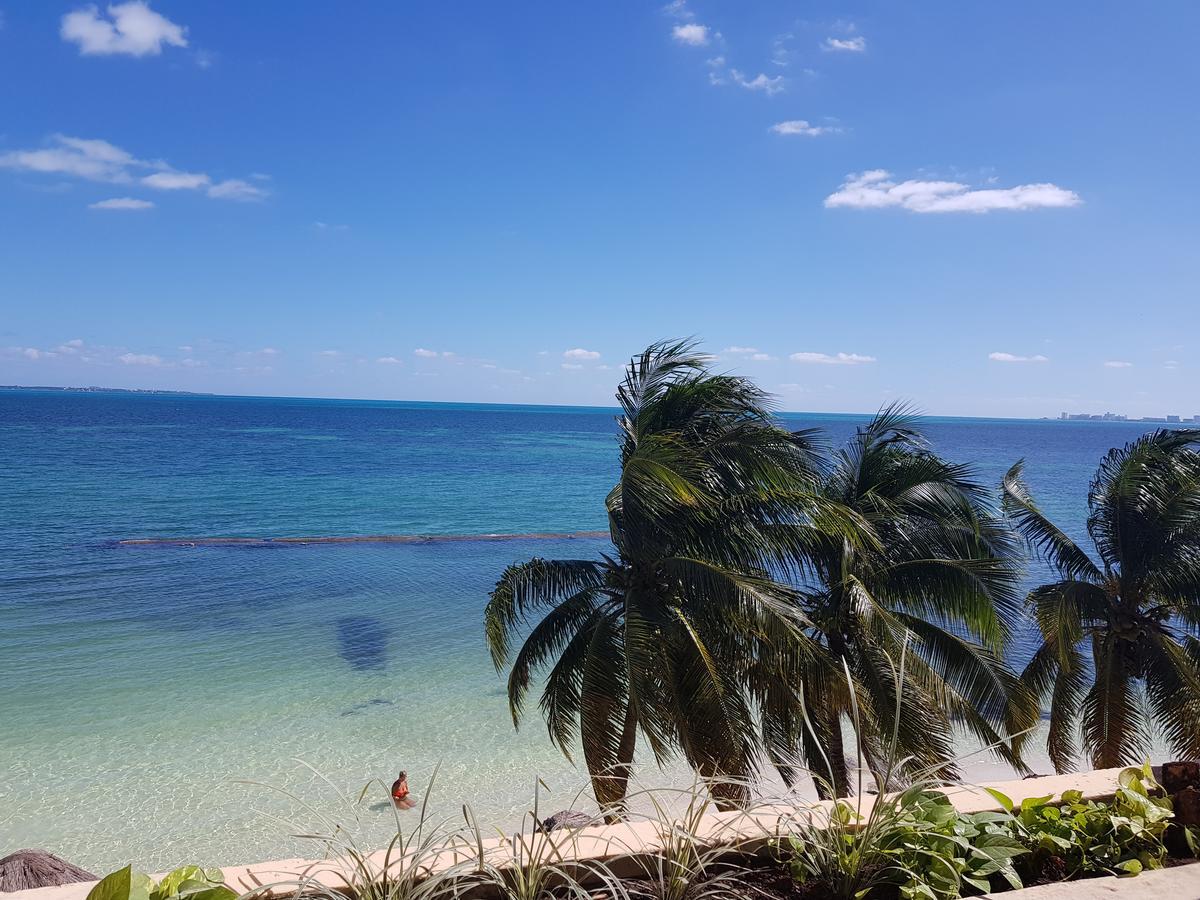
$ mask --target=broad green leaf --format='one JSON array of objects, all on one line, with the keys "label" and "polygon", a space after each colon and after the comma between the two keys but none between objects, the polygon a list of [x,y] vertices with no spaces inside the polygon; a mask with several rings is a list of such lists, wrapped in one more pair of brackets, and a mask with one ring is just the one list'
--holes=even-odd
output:
[{"label": "broad green leaf", "polygon": [[133,871],[131,864],[104,877],[88,893],[87,900],[149,900],[149,893],[152,882],[148,876]]},{"label": "broad green leaf", "polygon": [[1025,798],[1021,803],[1021,809],[1022,813],[1036,810],[1053,799],[1053,794],[1040,797],[1033,797]]},{"label": "broad green leaf", "polygon": [[1115,867],[1119,872],[1122,877],[1136,876],[1143,871],[1143,865],[1138,859],[1132,859],[1118,863]]},{"label": "broad green leaf", "polygon": [[991,788],[985,788],[985,791],[995,799],[1006,812],[1011,813],[1014,808],[1014,803],[1010,797],[998,790]]}]

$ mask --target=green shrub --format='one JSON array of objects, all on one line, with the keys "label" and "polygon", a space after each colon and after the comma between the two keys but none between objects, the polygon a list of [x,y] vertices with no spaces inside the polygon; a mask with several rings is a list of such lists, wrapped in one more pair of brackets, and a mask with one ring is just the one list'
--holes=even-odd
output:
[{"label": "green shrub", "polygon": [[1166,854],[1164,836],[1173,815],[1169,798],[1152,796],[1159,788],[1148,764],[1138,768],[1129,768],[1120,773],[1117,790],[1111,802],[1085,801],[1079,791],[1066,791],[1056,803],[1051,796],[1025,799],[1017,809],[1009,798],[997,791],[989,791],[1012,818],[1011,831],[1032,853],[1025,867],[1036,876],[1046,867],[1064,879],[1100,875],[1135,875],[1144,870],[1162,868]]},{"label": "green shrub", "polygon": [[1100,875],[1133,875],[1163,866],[1166,855],[1164,836],[1172,817],[1170,799],[1154,796],[1159,789],[1148,766],[1123,770],[1111,802],[1085,801],[1079,791],[1066,791],[1056,802],[1052,796],[1028,798],[1018,806],[1002,792],[988,789],[1003,811],[959,814],[944,794],[920,786],[880,800],[865,817],[848,800],[839,800],[822,819],[812,819],[788,838],[783,856],[795,881],[820,883],[836,898],[868,897],[889,887],[906,900],[952,900],[966,894],[994,891],[999,879],[1015,890],[1026,880],[1058,881]]},{"label": "green shrub", "polygon": [[197,866],[186,866],[176,869],[157,883],[147,874],[132,871],[132,866],[127,866],[100,879],[87,896],[87,900],[186,900],[237,900],[237,893],[224,884],[223,876],[220,869],[203,869]]},{"label": "green shrub", "polygon": [[992,876],[1000,876],[1013,887],[1023,886],[1013,866],[1013,859],[1029,851],[1005,826],[1005,817],[994,814],[959,815],[944,793],[916,786],[893,797],[880,798],[868,816],[863,817],[849,801],[839,799],[823,821],[814,821],[788,838],[785,859],[796,882],[818,882],[837,898],[867,897],[890,887],[906,900],[952,900],[973,889],[986,893]]}]

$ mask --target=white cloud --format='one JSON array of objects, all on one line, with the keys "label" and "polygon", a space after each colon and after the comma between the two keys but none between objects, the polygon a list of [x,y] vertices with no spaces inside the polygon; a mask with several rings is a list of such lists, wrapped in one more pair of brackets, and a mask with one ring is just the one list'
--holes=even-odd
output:
[{"label": "white cloud", "polygon": [[126,365],[138,365],[155,367],[162,366],[164,361],[160,356],[153,354],[139,354],[127,352],[116,357],[120,362]]},{"label": "white cloud", "polygon": [[677,42],[696,47],[705,46],[710,43],[709,27],[694,23],[678,24],[672,28],[672,36]]},{"label": "white cloud", "polygon": [[769,96],[782,92],[785,88],[785,80],[783,76],[768,76],[764,73],[760,73],[752,79],[747,77],[744,73],[735,68],[730,70],[730,76],[734,82],[744,88],[754,91],[762,91]]},{"label": "white cloud", "polygon": [[864,52],[866,49],[866,42],[864,37],[860,36],[855,36],[844,39],[831,37],[826,38],[822,45],[822,49],[827,51],[846,52]]},{"label": "white cloud", "polygon": [[766,353],[759,352],[751,355],[750,358],[755,361],[770,361],[776,358]]},{"label": "white cloud", "polygon": [[1044,363],[1049,361],[1048,357],[1039,354],[1030,356],[1018,355],[1005,352],[993,352],[988,354],[988,359],[993,361],[1007,363]]},{"label": "white cloud", "polygon": [[334,349],[327,349],[318,352],[319,357],[334,358],[341,356],[341,351]]},{"label": "white cloud", "polygon": [[1004,189],[974,189],[960,182],[910,180],[897,183],[886,170],[878,169],[850,175],[837,191],[825,198],[824,205],[828,208],[842,207],[860,209],[872,209],[896,207],[919,213],[971,212],[984,213],[996,210],[1020,211],[1041,208],[1059,208],[1079,205],[1082,201],[1076,193],[1049,183],[1030,184]]},{"label": "white cloud", "polygon": [[60,32],[62,39],[79,45],[81,55],[105,55],[124,54],[138,57],[161,54],[164,44],[177,47],[187,47],[186,29],[150,9],[148,5],[140,0],[109,5],[105,18],[94,4],[62,16]]},{"label": "white cloud", "polygon": [[273,356],[279,355],[282,352],[276,348],[272,347],[265,347],[257,352],[262,355]]},{"label": "white cloud", "polygon": [[721,352],[732,354],[753,354],[759,352],[755,347],[746,347],[734,345],[726,348]]},{"label": "white cloud", "polygon": [[84,345],[83,339],[73,339],[62,344],[55,348],[58,353],[66,355],[74,355],[78,354]]},{"label": "white cloud", "polygon": [[106,199],[89,204],[88,209],[103,210],[141,211],[154,208],[155,204],[150,201],[128,197]]},{"label": "white cloud", "polygon": [[687,8],[686,0],[672,0],[661,9],[664,13],[675,18],[687,21],[694,18],[694,13]]},{"label": "white cloud", "polygon": [[211,183],[208,175],[201,173],[192,173],[171,171],[155,172],[140,179],[142,184],[156,189],[165,190],[196,189]]},{"label": "white cloud", "polygon": [[423,348],[416,348],[413,352],[415,356],[423,358],[434,358],[439,355],[437,351],[434,351]]},{"label": "white cloud", "polygon": [[207,191],[207,195],[212,198],[236,200],[241,201],[256,201],[265,198],[269,193],[265,190],[242,179],[229,179],[210,186]]},{"label": "white cloud", "polygon": [[377,363],[391,365],[404,365],[402,360],[393,356],[384,356],[377,359]]},{"label": "white cloud", "polygon": [[601,355],[598,351],[587,350],[583,348],[575,348],[566,351],[562,354],[564,358],[578,360],[592,360],[599,359]]},{"label": "white cloud", "polygon": [[565,370],[580,370],[584,368],[582,364],[568,363],[562,363],[561,368]]},{"label": "white cloud", "polygon": [[814,137],[829,134],[840,133],[842,129],[832,126],[821,126],[813,125],[806,120],[799,119],[779,122],[771,126],[769,130],[777,134],[790,136],[794,135]]},{"label": "white cloud", "polygon": [[120,183],[126,183],[132,180],[127,169],[151,167],[156,165],[135,159],[131,154],[106,141],[95,139],[83,139],[57,134],[51,137],[52,146],[39,149],[11,151],[0,155],[0,167],[38,173],[66,175],[90,180]]},{"label": "white cloud", "polygon": [[[207,188],[207,195],[213,198],[235,200],[259,200],[269,195],[264,188],[241,179],[230,179],[214,184],[206,173],[178,171],[162,160],[143,160],[105,140],[80,138],[59,134],[51,135],[46,147],[0,153],[0,167],[19,171],[68,176],[94,181],[128,185],[136,184],[159,190],[181,190]],[[148,208],[141,206],[137,207],[99,206],[98,208]]]},{"label": "white cloud", "polygon": [[22,355],[31,360],[36,360],[48,356],[53,356],[53,354],[45,351],[41,351],[35,348],[23,348],[21,351]]},{"label": "white cloud", "polygon": [[1126,361],[1112,360],[1110,361],[1106,361],[1103,365],[1108,368],[1115,368],[1119,369],[1124,368],[1129,368],[1133,366],[1133,363]]},{"label": "white cloud", "polygon": [[817,352],[798,352],[790,354],[789,359],[795,362],[807,364],[840,365],[857,365],[877,362],[874,356],[840,352],[834,355]]},{"label": "white cloud", "polygon": [[786,86],[786,80],[782,75],[768,76],[763,72],[752,78],[737,68],[726,68],[726,60],[724,56],[717,56],[706,60],[709,71],[709,80],[712,85],[725,85],[731,82],[751,91],[762,91],[769,96],[782,92]]}]

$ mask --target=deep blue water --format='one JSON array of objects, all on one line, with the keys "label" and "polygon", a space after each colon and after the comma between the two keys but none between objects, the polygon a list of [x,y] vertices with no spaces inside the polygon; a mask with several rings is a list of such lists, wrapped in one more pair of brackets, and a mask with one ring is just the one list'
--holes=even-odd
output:
[{"label": "deep blue water", "polygon": [[[535,773],[566,789],[580,778],[550,747],[537,720],[514,735],[501,687],[482,646],[481,614],[487,591],[507,563],[533,555],[588,555],[604,546],[597,540],[233,547],[121,547],[121,538],[161,537],[570,532],[605,528],[603,499],[617,473],[613,411],[591,409],[0,390],[0,820],[0,849],[43,844],[86,865],[113,866],[134,858],[149,867],[166,867],[191,852],[198,862],[234,862],[288,851],[279,833],[247,825],[247,798],[228,779],[303,780],[289,759],[299,755],[343,783],[359,785],[402,765],[421,775],[441,759],[450,802],[473,796],[486,814],[519,814]],[[1100,457],[1153,425],[932,418],[925,429],[939,453],[972,464],[990,485],[1018,458],[1027,458],[1027,477],[1044,509],[1074,536],[1082,538],[1088,484]],[[822,426],[834,442],[848,436],[864,416],[786,415],[789,426]]]}]

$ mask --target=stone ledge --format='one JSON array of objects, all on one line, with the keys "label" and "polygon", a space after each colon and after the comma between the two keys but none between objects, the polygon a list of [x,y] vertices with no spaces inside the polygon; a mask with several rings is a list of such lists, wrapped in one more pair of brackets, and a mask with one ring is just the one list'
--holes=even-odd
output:
[{"label": "stone ledge", "polygon": [[1121,900],[1197,900],[1200,896],[1200,864],[1188,863],[1169,868],[1144,872],[1134,877],[1104,877],[1034,886],[1020,890],[986,894],[982,900],[1087,900],[1099,897],[1117,897]]},{"label": "stone ledge", "polygon": [[[537,836],[535,840],[571,849],[569,858],[584,863],[592,861],[608,863],[621,878],[639,873],[638,858],[650,857],[662,846],[656,822],[635,822],[601,825]],[[1113,797],[1120,768],[1009,781],[947,787],[943,789],[956,808],[965,813],[1000,809],[985,787],[1001,791],[1019,805],[1023,799],[1078,789],[1086,799],[1104,800]],[[798,812],[831,803],[824,801],[803,806],[779,805],[756,808],[753,812],[715,812],[702,817],[697,836],[711,844],[735,843],[759,846],[779,834]],[[348,888],[347,869],[336,860],[310,860],[295,858],[222,868],[227,885],[236,890],[245,891],[317,877],[324,885],[335,890]],[[4,894],[4,900],[83,900],[96,882],[87,882]],[[509,838],[494,838],[481,843],[488,863],[503,867],[514,861]],[[433,870],[441,871],[475,858],[476,854],[448,848],[432,861]],[[1190,867],[1159,871],[1128,879],[1110,879],[1123,886],[1147,877],[1173,873]],[[1195,867],[1196,890],[1190,894],[1177,894],[1172,900],[1200,899],[1200,866]],[[1043,886],[1047,888],[1089,887],[1108,878]],[[367,858],[377,872],[382,872],[386,852],[377,851]],[[996,895],[1016,900],[1041,887]],[[868,811],[874,798],[861,797],[861,810]],[[1028,894],[1029,898],[1057,898],[1060,894]],[[1061,896],[1081,899],[1093,895],[1085,892]]]}]

